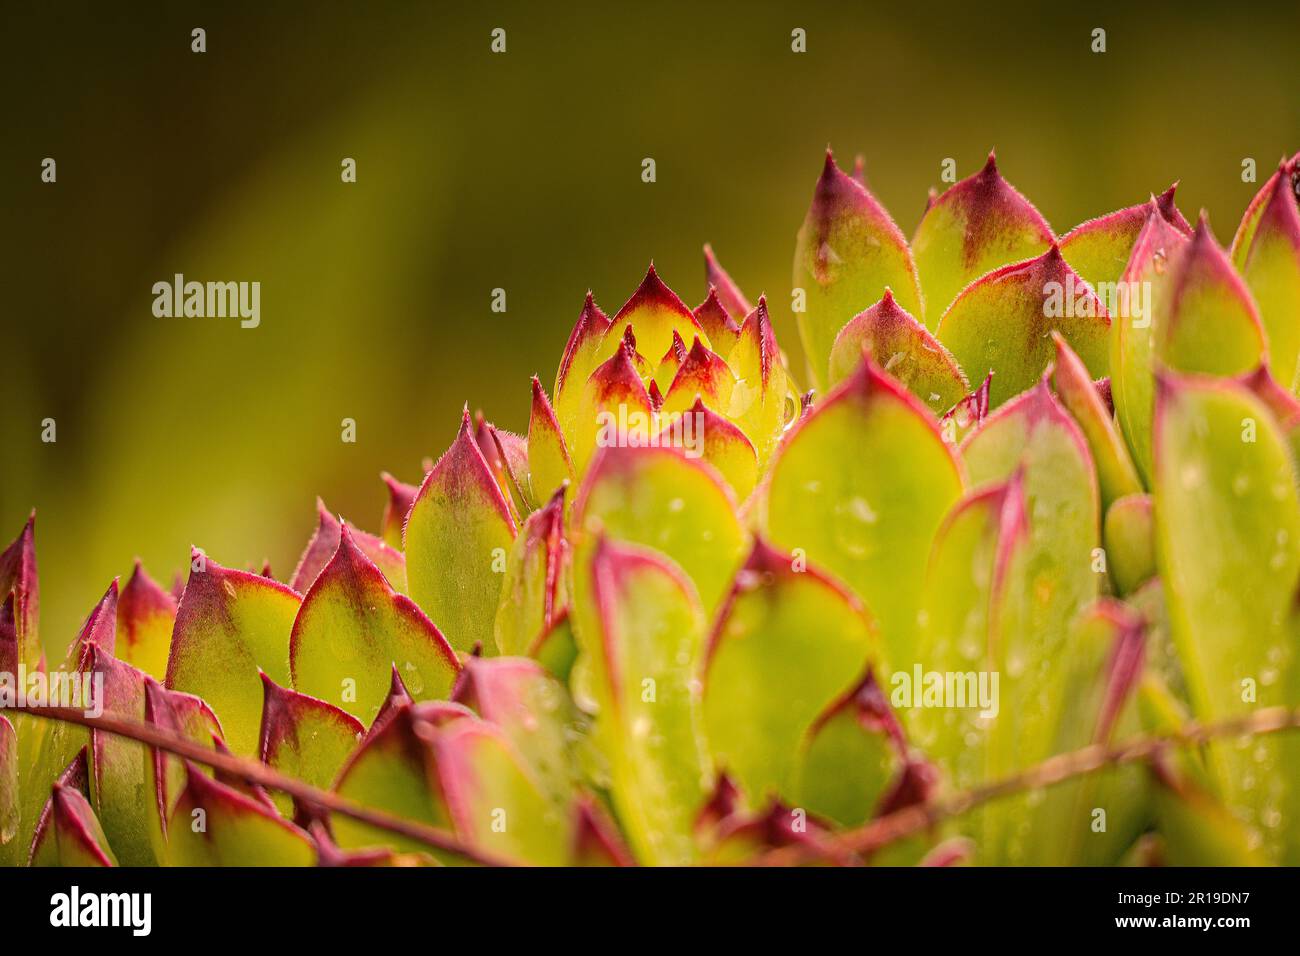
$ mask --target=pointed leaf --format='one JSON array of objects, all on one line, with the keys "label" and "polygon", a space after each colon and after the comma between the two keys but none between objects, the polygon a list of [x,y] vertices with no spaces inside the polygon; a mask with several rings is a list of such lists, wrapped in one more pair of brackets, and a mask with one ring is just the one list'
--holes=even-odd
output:
[{"label": "pointed leaf", "polygon": [[768,496],[766,526],[772,543],[841,578],[864,602],[881,627],[885,659],[904,660],[916,623],[922,577],[933,537],[947,509],[961,495],[962,479],[958,463],[938,432],[934,418],[916,398],[869,360],[796,426],[775,457]]},{"label": "pointed leaf", "polygon": [[289,644],[289,659],[294,689],[344,710],[367,724],[375,717],[390,687],[392,667],[396,665],[413,697],[420,700],[447,697],[459,667],[455,653],[436,627],[410,599],[396,593],[376,566],[356,546],[350,526],[344,524],[336,553],[319,575],[304,598],[293,624]]},{"label": "pointed leaf", "polygon": [[[325,507],[324,502],[317,498],[318,525],[289,582],[291,589],[304,595],[339,548],[341,521]],[[405,559],[401,553],[380,538],[354,528],[351,533],[356,544],[381,571],[398,592],[407,593]]]},{"label": "pointed leaf", "polygon": [[[1096,290],[1119,281],[1125,269],[1138,236],[1146,223],[1150,208],[1150,203],[1141,203],[1080,224],[1060,239],[1060,250],[1073,270]],[[1179,183],[1175,183],[1158,197],[1153,197],[1159,213],[1171,227],[1190,238],[1193,230],[1174,203],[1174,193]]]},{"label": "pointed leaf", "polygon": [[[364,733],[363,724],[344,711],[324,701],[277,685],[268,676],[262,675],[265,694],[259,741],[259,758],[270,767],[320,788],[328,788]],[[278,791],[273,798],[282,815],[291,816],[294,800]]]},{"label": "pointed leaf", "polygon": [[[747,298],[718,261],[710,245],[706,243],[704,247],[706,270],[706,280],[711,290],[715,290],[718,302],[726,312],[735,330],[726,325],[727,330],[733,333],[738,330],[739,325],[753,309]],[[705,325],[711,340],[715,340],[712,331]]]},{"label": "pointed leaf", "polygon": [[85,796],[76,788],[55,783],[51,797],[49,825],[43,832],[41,841],[33,848],[32,866],[84,867],[116,867],[117,862],[96,816]]},{"label": "pointed leaf", "polygon": [[495,646],[500,654],[516,656],[526,654],[542,634],[550,629],[566,605],[565,586],[568,545],[564,538],[565,485],[561,485],[547,504],[529,516],[515,541],[507,562],[500,603],[496,611],[495,628]]},{"label": "pointed leaf", "polygon": [[705,795],[707,767],[700,731],[699,705],[693,685],[702,652],[703,615],[692,586],[678,570],[654,552],[601,540],[579,550],[575,586],[576,630],[580,655],[572,682],[590,693],[590,707],[596,710],[594,741],[609,762],[609,793],[638,861],[649,864],[683,864],[693,857],[692,823]]},{"label": "pointed leaf", "polygon": [[177,600],[153,581],[137,558],[132,575],[120,594],[117,607],[117,628],[118,642],[116,650],[122,661],[133,666],[158,679],[165,679],[167,662],[177,609]]},{"label": "pointed leaf", "polygon": [[1053,383],[1061,402],[1073,416],[1087,441],[1096,465],[1103,508],[1109,507],[1112,502],[1121,497],[1141,492],[1144,488],[1110,411],[1105,405],[1082,361],[1058,332],[1052,332],[1056,348],[1053,376]]},{"label": "pointed leaf", "polygon": [[734,497],[712,470],[674,448],[608,448],[601,449],[579,490],[574,506],[573,526],[576,534],[607,535],[613,540],[653,547],[675,561],[694,583],[704,608],[711,610],[718,605],[744,555],[744,533],[736,517]]},{"label": "pointed leaf", "polygon": [[234,753],[244,756],[256,755],[263,694],[259,669],[281,683],[289,683],[289,635],[300,604],[299,595],[282,584],[244,571],[222,567],[196,550],[192,555],[190,576],[178,609],[168,665],[166,687],[199,696],[212,707],[225,730],[225,738]]},{"label": "pointed leaf", "polygon": [[0,713],[0,866],[16,866],[25,861],[18,835],[20,820],[19,767],[19,754],[17,733],[12,722]]},{"label": "pointed leaf", "polygon": [[633,329],[642,354],[652,357],[662,356],[671,346],[675,331],[685,343],[702,336],[705,346],[709,345],[708,336],[691,311],[673,291],[659,277],[652,263],[639,287],[613,318],[605,339],[608,346],[621,340],[629,328]]},{"label": "pointed leaf", "polygon": [[466,409],[457,438],[426,477],[408,519],[404,537],[410,594],[456,649],[466,652],[481,641],[486,648],[493,645],[493,621],[501,590],[499,568],[503,569],[517,529],[508,506],[470,432],[470,418]]},{"label": "pointed leaf", "polygon": [[781,437],[786,421],[787,394],[790,390],[788,377],[772,327],[765,297],[761,297],[757,308],[746,317],[738,338],[726,361],[737,378],[731,393],[730,407],[722,412],[743,430],[753,445],[761,466],[765,465]]},{"label": "pointed leaf", "polygon": [[[1053,231],[1035,207],[1000,175],[993,152],[981,171],[953,185],[926,210],[911,244],[925,299],[925,324],[934,330],[960,292],[977,279],[1002,266],[1039,256],[1053,243]],[[985,370],[962,364],[971,378],[982,376]],[[922,314],[909,307],[914,316]]]},{"label": "pointed leaf", "polygon": [[418,486],[406,484],[398,480],[385,471],[381,476],[390,495],[386,501],[381,522],[381,536],[383,543],[395,550],[401,550],[404,524],[419,490]]},{"label": "pointed leaf", "polygon": [[[637,368],[634,347],[625,340],[609,360],[596,369],[586,383],[575,423],[575,444],[571,446],[576,473],[582,476],[599,448],[614,446],[636,446],[648,444],[650,436],[655,433],[654,419],[661,402],[652,400]],[[652,381],[651,389],[657,388]]]},{"label": "pointed leaf", "polygon": [[[737,500],[743,501],[754,488],[758,477],[758,463],[754,447],[743,431],[725,418],[705,406],[702,398],[697,398],[695,405],[682,414],[690,417],[692,424],[690,434],[694,435],[700,451],[699,457],[717,470],[719,474],[730,486]],[[677,434],[686,434],[685,425],[677,425],[675,420],[670,417],[660,434],[660,445],[671,446]]]},{"label": "pointed leaf", "polygon": [[[705,331],[710,341],[720,349],[725,351],[733,347],[740,332],[740,323],[748,313],[749,309],[733,318],[722,302],[717,288],[711,284],[708,295],[703,303],[695,309],[693,313],[697,321]],[[673,354],[671,348],[668,354]]]},{"label": "pointed leaf", "polygon": [[862,184],[840,171],[828,149],[824,169],[815,189],[812,204],[798,235],[794,263],[793,287],[806,292],[806,311],[795,315],[815,390],[826,388],[825,372],[836,335],[851,318],[881,298],[887,286],[894,290],[901,306],[913,315],[922,316],[921,292],[909,244],[888,213]]},{"label": "pointed leaf", "polygon": [[558,372],[553,392],[556,414],[566,443],[572,449],[576,436],[577,421],[587,380],[593,372],[607,356],[602,353],[602,345],[612,322],[595,303],[589,290],[581,313],[570,335]]},{"label": "pointed leaf", "polygon": [[169,822],[168,860],[172,866],[312,866],[316,857],[315,847],[305,832],[277,816],[263,804],[231,787],[210,778],[191,766],[185,787]]},{"label": "pointed leaf", "polygon": [[529,484],[534,502],[546,501],[565,481],[575,482],[573,466],[557,417],[538,379],[535,375],[532,380],[532,402],[527,441]]},{"label": "pointed leaf", "polygon": [[1040,257],[1005,266],[983,276],[963,290],[939,322],[937,336],[972,380],[994,372],[989,399],[994,408],[1033,385],[1055,355],[1051,331],[1058,330],[1080,356],[1093,378],[1106,375],[1110,320],[1102,303],[1064,261],[1055,243]]},{"label": "pointed leaf", "polygon": [[954,406],[967,393],[969,384],[953,358],[925,327],[896,303],[890,290],[886,289],[884,298],[849,321],[836,337],[831,353],[828,383],[832,387],[850,376],[861,365],[863,350],[868,351],[879,365],[897,378],[937,415]]},{"label": "pointed leaf", "polygon": [[35,514],[33,510],[18,537],[0,555],[0,602],[12,591],[14,598],[13,611],[18,659],[30,668],[36,668],[42,654],[38,631],[39,587],[34,540]]},{"label": "pointed leaf", "polygon": [[872,625],[861,604],[824,576],[759,541],[741,570],[710,638],[705,667],[703,710],[705,731],[716,763],[734,777],[742,790],[758,800],[771,793],[792,801],[797,793],[800,746],[817,719],[857,682],[877,650]]},{"label": "pointed leaf", "polygon": [[676,373],[665,396],[661,412],[666,415],[687,410],[694,404],[697,398],[702,398],[713,410],[724,411],[730,407],[736,379],[727,363],[722,357],[711,351],[696,337],[689,352]]},{"label": "pointed leaf", "polygon": [[[1170,611],[1173,634],[1196,716],[1209,721],[1270,704],[1295,704],[1297,658],[1290,620],[1300,579],[1300,513],[1294,468],[1285,438],[1262,402],[1241,385],[1228,380],[1169,375],[1161,379],[1156,403],[1154,488],[1157,554]],[[1295,745],[1278,735],[1239,749],[1227,741],[1209,747],[1210,766],[1230,812],[1254,829],[1271,858],[1300,862],[1300,839],[1294,836],[1300,816],[1300,785],[1283,771]]]},{"label": "pointed leaf", "polygon": [[1297,368],[1300,357],[1300,322],[1295,321],[1300,312],[1300,187],[1300,153],[1283,163],[1267,182],[1248,210],[1234,240],[1232,258],[1253,294],[1268,339],[1270,367],[1275,378],[1293,392],[1300,386]]}]

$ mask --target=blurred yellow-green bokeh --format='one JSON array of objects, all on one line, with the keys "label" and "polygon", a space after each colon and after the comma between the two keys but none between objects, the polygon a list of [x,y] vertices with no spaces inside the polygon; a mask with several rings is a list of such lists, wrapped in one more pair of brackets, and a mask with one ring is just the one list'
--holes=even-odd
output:
[{"label": "blurred yellow-green bokeh", "polygon": [[[59,657],[93,600],[139,556],[159,580],[170,581],[196,543],[221,563],[290,572],[314,525],[314,499],[374,530],[384,501],[381,468],[412,482],[451,439],[466,400],[505,428],[525,428],[532,372],[550,388],[563,343],[588,287],[611,314],[634,288],[650,260],[692,306],[704,297],[701,245],[707,240],[751,297],[769,292],[782,344],[802,369],[788,303],[793,242],[829,142],[845,164],[862,152],[871,188],[910,235],[946,156],[967,176],[996,146],[1001,168],[1059,231],[1181,181],[1178,201],[1190,218],[1203,206],[1225,242],[1258,185],[1241,182],[1242,159],[1257,159],[1261,183],[1283,152],[1300,148],[1296,12],[1172,4],[1108,11],[1091,5],[964,6],[833,4],[439,5],[428,3],[180,4],[41,4],[3,12],[4,127],[2,156],[4,315],[0,408],[0,537],[9,540],[36,506],[45,646]],[[190,279],[261,282],[261,327],[245,331],[233,320],[154,317],[152,285],[180,272]],[[341,183],[342,158],[356,158],[358,182]],[[506,29],[507,53],[489,51],[492,28]],[[57,183],[39,181],[43,158],[57,160]],[[207,53],[191,53],[192,28],[206,29]],[[1107,29],[1107,52],[1090,52],[1093,28]],[[790,51],[793,28],[807,30],[807,53]],[[340,441],[342,419],[357,420],[356,444]],[[492,289],[506,289],[507,313],[490,311]],[[56,419],[57,443],[40,441],[44,418]],[[643,158],[656,159],[657,182],[641,182]]]}]

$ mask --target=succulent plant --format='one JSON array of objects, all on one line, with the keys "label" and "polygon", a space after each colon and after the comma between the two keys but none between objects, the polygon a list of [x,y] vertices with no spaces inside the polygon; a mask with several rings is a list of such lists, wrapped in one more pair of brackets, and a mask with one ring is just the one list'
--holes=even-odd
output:
[{"label": "succulent plant", "polygon": [[[388,500],[374,535],[317,506],[317,527],[290,578],[223,566],[195,548],[183,588],[163,589],[139,565],[94,606],[62,664],[41,654],[33,516],[0,559],[0,798],[0,861],[12,865],[390,865],[464,862],[557,865],[789,862],[928,864],[1300,863],[1300,507],[1296,453],[1300,445],[1300,155],[1284,161],[1249,207],[1229,250],[1176,209],[1174,189],[1056,236],[1042,215],[1003,178],[995,161],[931,200],[910,243],[858,175],[843,173],[829,152],[794,253],[795,316],[807,361],[804,394],[778,345],[765,296],[752,303],[705,246],[707,296],[693,310],[651,269],[612,317],[587,294],[550,390],[533,377],[526,436],[464,412],[456,439],[415,485],[384,474]],[[77,676],[78,697],[57,698]]]}]

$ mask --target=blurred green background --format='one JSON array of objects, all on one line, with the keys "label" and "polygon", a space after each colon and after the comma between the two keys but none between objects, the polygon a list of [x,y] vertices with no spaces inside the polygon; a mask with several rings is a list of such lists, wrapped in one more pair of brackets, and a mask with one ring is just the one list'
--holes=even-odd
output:
[{"label": "blurred green background", "polygon": [[[0,537],[9,541],[35,505],[45,645],[58,656],[112,576],[128,574],[135,555],[164,583],[184,565],[192,542],[226,565],[271,564],[287,576],[314,526],[314,497],[373,531],[384,501],[381,468],[410,481],[452,439],[465,400],[511,430],[526,427],[530,373],[551,387],[560,352],[588,287],[611,315],[638,283],[649,259],[692,306],[704,297],[701,243],[709,241],[748,294],[772,293],[779,338],[802,369],[789,306],[790,256],[828,142],[846,165],[863,152],[871,187],[910,235],[945,156],[967,176],[995,145],[1004,174],[1034,201],[1058,232],[1182,180],[1178,201],[1190,218],[1203,205],[1225,243],[1256,186],[1240,181],[1242,157],[1257,159],[1262,183],[1282,153],[1300,148],[1296,13],[1175,4],[1069,12],[1026,6],[870,9],[862,4],[477,5],[451,9],[428,3],[6,4],[0,41],[5,103],[0,176],[5,300],[0,393]],[[235,320],[154,318],[151,285],[179,271],[192,279],[261,281],[261,328],[242,331]],[[489,52],[491,28],[507,29],[507,54]],[[358,183],[340,183],[341,158],[357,159]],[[58,184],[40,183],[40,161],[57,159]],[[208,52],[190,53],[190,30],[206,28]],[[807,30],[808,53],[790,52],[792,28]],[[357,443],[340,442],[342,418],[357,419]],[[1090,31],[1108,30],[1106,54],[1090,52]],[[492,288],[507,289],[508,312],[490,311]],[[57,419],[57,443],[40,442],[43,418]],[[656,159],[658,182],[641,182],[642,158]]]}]

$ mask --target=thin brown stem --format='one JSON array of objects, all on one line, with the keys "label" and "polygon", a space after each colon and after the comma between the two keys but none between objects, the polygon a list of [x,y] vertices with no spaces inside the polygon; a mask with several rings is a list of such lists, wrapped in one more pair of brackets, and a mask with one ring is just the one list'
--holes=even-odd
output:
[{"label": "thin brown stem", "polygon": [[445,831],[363,806],[336,793],[319,789],[300,780],[287,776],[260,762],[227,753],[221,753],[154,726],[110,716],[90,717],[75,708],[21,707],[15,709],[33,716],[76,724],[136,741],[238,778],[248,783],[283,792],[311,806],[338,814],[482,865],[513,865],[512,861],[494,857],[465,845]]},{"label": "thin brown stem", "polygon": [[838,833],[811,844],[790,845],[769,852],[753,861],[759,866],[795,865],[813,857],[836,859],[849,855],[865,856],[889,844],[931,828],[943,820],[961,815],[985,803],[1019,793],[1046,788],[1102,768],[1149,759],[1168,747],[1201,745],[1215,738],[1272,733],[1300,728],[1300,709],[1282,706],[1263,709],[1252,714],[1205,724],[1194,721],[1168,734],[1141,736],[1112,746],[1094,745],[1055,756],[997,781],[901,809],[855,829]]}]

